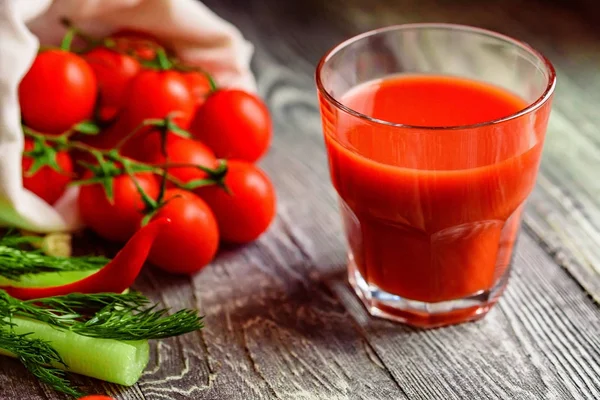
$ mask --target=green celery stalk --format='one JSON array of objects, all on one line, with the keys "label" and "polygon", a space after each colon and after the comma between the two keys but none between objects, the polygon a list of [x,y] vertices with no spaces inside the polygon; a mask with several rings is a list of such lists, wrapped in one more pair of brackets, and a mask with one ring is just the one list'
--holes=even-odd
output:
[{"label": "green celery stalk", "polygon": [[[18,334],[32,333],[31,337],[47,341],[60,355],[68,367],[67,371],[76,373],[118,384],[130,386],[137,382],[149,361],[149,346],[147,340],[133,341],[126,342],[114,340],[88,337],[52,327],[45,323],[23,318],[12,318],[11,322],[15,325],[11,328]],[[14,356],[10,353],[0,349],[0,354]],[[57,368],[66,369],[61,365],[52,365]],[[11,329],[7,325],[4,329]]]}]

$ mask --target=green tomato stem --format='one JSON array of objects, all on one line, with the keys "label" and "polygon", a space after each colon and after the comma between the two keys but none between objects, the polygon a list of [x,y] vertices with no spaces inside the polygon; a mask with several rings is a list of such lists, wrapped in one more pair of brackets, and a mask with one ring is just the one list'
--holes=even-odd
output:
[{"label": "green tomato stem", "polygon": [[60,48],[65,51],[70,51],[73,40],[76,34],[77,33],[75,28],[71,27],[67,31],[61,42]]},{"label": "green tomato stem", "polygon": [[208,72],[203,72],[207,78],[207,79],[209,83],[210,91],[211,93],[217,91],[218,89],[218,87],[216,83],[211,74],[207,73]]},{"label": "green tomato stem", "polygon": [[173,64],[169,59],[164,49],[159,47],[157,48],[156,49],[156,55],[158,64],[161,70],[168,70],[173,68]]},{"label": "green tomato stem", "polygon": [[120,149],[130,140],[143,128],[149,126],[154,126],[159,128],[165,124],[164,119],[147,119],[138,125],[130,132],[126,135],[116,144],[115,149]]}]

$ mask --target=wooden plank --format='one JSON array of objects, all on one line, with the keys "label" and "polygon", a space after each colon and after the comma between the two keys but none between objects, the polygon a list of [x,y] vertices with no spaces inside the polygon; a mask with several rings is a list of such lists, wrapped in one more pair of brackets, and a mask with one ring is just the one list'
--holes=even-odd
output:
[{"label": "wooden plank", "polygon": [[[262,164],[276,183],[279,199],[278,218],[270,232],[255,244],[222,252],[215,263],[191,279],[148,270],[136,284],[143,292],[173,308],[198,307],[206,316],[204,331],[154,344],[150,364],[138,386],[126,389],[78,377],[91,392],[105,392],[119,399],[431,399],[513,398],[584,399],[600,398],[600,311],[529,235],[534,233],[555,259],[583,283],[590,294],[597,294],[594,246],[599,206],[589,174],[581,176],[586,164],[596,156],[589,102],[575,76],[577,68],[558,54],[555,61],[565,74],[564,99],[557,106],[559,118],[553,117],[542,175],[526,214],[527,232],[522,236],[517,251],[514,274],[506,294],[490,315],[480,322],[423,332],[369,317],[345,281],[344,248],[334,191],[329,181],[313,82],[314,64],[327,48],[354,33],[384,24],[435,19],[481,25],[498,30],[515,31],[544,45],[545,34],[510,14],[526,3],[513,0],[487,2],[485,8],[472,2],[447,3],[415,0],[401,2],[342,0],[294,2],[271,0],[247,2],[242,9],[236,0],[210,0],[205,3],[239,26],[258,48],[254,64],[260,87],[272,111],[276,130],[272,151]],[[0,399],[65,399],[34,382],[16,361],[4,358],[0,360]],[[561,154],[563,132],[571,130],[575,138],[567,144],[576,154]],[[572,115],[575,106],[584,117],[561,122],[561,115]],[[553,21],[565,27],[578,21],[574,15],[566,14],[566,22]],[[535,13],[526,11],[527,18],[535,18]],[[592,35],[585,28],[580,35]]]},{"label": "wooden plank", "polygon": [[353,325],[341,303],[329,293],[324,284],[310,280],[310,262],[287,236],[285,224],[279,221],[266,237],[242,251],[231,251],[223,253],[212,267],[205,270],[194,278],[191,287],[180,279],[157,273],[149,274],[153,289],[161,288],[161,297],[168,306],[195,305],[206,314],[206,326],[201,333],[201,337],[190,335],[173,340],[179,345],[168,345],[171,351],[161,351],[177,361],[169,363],[161,362],[160,369],[145,377],[140,386],[147,399],[215,399],[309,398],[309,394],[323,398],[344,398],[349,392],[358,398],[401,398],[402,393],[393,380],[380,365],[372,361],[373,357]]}]

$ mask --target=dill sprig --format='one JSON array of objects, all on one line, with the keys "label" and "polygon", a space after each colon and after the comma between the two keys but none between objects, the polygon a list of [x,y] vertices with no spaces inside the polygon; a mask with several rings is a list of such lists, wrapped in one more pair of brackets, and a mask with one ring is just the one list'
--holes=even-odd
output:
[{"label": "dill sprig", "polygon": [[111,260],[102,256],[90,256],[68,257],[46,255],[42,250],[28,250],[20,248],[24,245],[40,242],[42,239],[36,236],[23,236],[10,232],[0,238],[0,276],[12,280],[19,280],[23,275],[36,274],[46,272],[89,271],[101,268]]},{"label": "dill sprig", "polygon": [[19,234],[16,230],[10,228],[0,239],[0,246],[12,247],[16,248],[21,246],[25,244],[29,245],[38,243],[42,242],[43,238],[39,236],[29,235],[23,235]]},{"label": "dill sprig", "polygon": [[202,329],[202,317],[194,310],[184,309],[168,316],[168,309],[159,308],[156,304],[152,305],[148,298],[137,292],[118,294],[109,293],[87,294],[74,293],[66,295],[25,301],[11,297],[4,291],[0,289],[0,348],[12,353],[18,357],[28,370],[40,379],[59,391],[74,395],[78,393],[68,382],[61,371],[49,366],[60,364],[66,366],[57,352],[51,347],[51,343],[17,334],[11,331],[13,318],[25,318],[42,322],[60,330],[65,330],[85,336],[123,341],[157,339],[171,337]]},{"label": "dill sprig", "polygon": [[41,381],[52,387],[56,390],[70,395],[77,398],[83,394],[73,387],[65,376],[65,372],[50,365],[60,364],[66,366],[61,357],[49,343],[43,340],[29,337],[32,334],[18,334],[10,330],[11,323],[5,321],[0,324],[9,329],[0,329],[0,348],[11,353],[35,376]]},{"label": "dill sprig", "polygon": [[46,255],[41,250],[35,250],[29,251],[11,247],[0,245],[0,276],[13,280],[18,280],[24,275],[48,272],[84,271],[100,269],[110,261],[108,258],[101,256],[91,256],[63,257]]},{"label": "dill sprig", "polygon": [[185,309],[168,316],[168,309],[158,309],[157,305],[149,306],[149,300],[138,292],[119,294],[104,293],[98,294],[85,294],[73,293],[68,295],[25,301],[18,300],[9,296],[6,292],[0,291],[0,315],[24,317],[44,322],[57,328],[71,331],[84,336],[125,341],[134,340],[160,339],[179,335],[194,331],[202,328],[202,318],[198,316],[196,311]]}]

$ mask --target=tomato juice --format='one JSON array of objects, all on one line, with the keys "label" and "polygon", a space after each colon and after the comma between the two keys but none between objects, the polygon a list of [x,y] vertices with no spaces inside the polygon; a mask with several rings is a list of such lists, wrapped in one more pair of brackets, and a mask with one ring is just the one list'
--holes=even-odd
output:
[{"label": "tomato juice", "polygon": [[401,74],[380,80],[369,81],[352,88],[339,98],[342,107],[335,108],[321,95],[324,132],[333,185],[339,194],[343,220],[352,261],[367,284],[385,292],[408,300],[431,303],[460,299],[490,290],[505,274],[509,265],[524,202],[534,186],[550,107],[543,108],[536,114],[521,113],[529,103],[511,92],[487,83],[453,76]]}]

